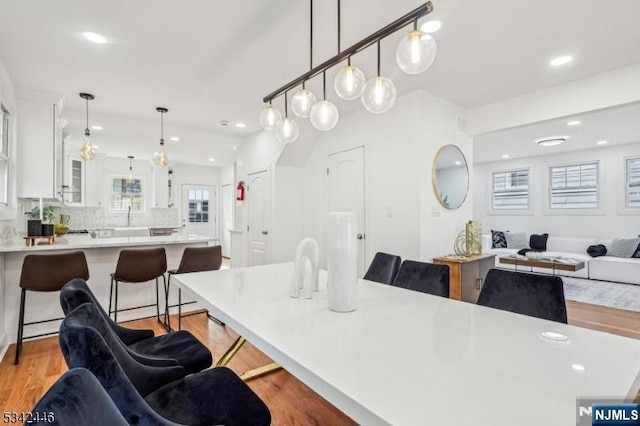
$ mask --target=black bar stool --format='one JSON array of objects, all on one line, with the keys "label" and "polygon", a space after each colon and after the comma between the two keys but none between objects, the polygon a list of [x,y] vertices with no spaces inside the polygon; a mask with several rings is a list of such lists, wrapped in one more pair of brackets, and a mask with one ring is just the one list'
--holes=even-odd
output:
[{"label": "black bar stool", "polygon": [[89,270],[84,252],[77,251],[60,254],[31,254],[24,257],[20,279],[21,294],[18,331],[16,345],[15,365],[19,363],[19,357],[24,339],[39,337],[58,333],[56,332],[44,333],[26,337],[23,336],[24,326],[55,321],[64,319],[60,318],[24,323],[25,312],[26,291],[41,292],[53,292],[60,291],[65,284],[75,278],[89,279]]},{"label": "black bar stool", "polygon": [[[127,250],[121,250],[119,256],[115,272],[111,274],[111,278],[109,308],[109,316],[114,313],[114,322],[117,322],[117,312],[126,311],[154,306],[154,304],[118,309],[118,285],[120,282],[129,283],[141,283],[151,281],[155,279],[156,289],[156,298],[157,320],[161,323],[160,316],[158,279],[162,276],[163,282],[163,287],[166,293],[166,278],[164,274],[167,270],[166,253],[164,247],[159,248]],[[112,310],[112,301],[114,302]]]},{"label": "black bar stool", "polygon": [[[173,305],[169,305],[168,300],[171,279],[172,275],[194,272],[210,271],[220,269],[222,261],[221,245],[208,247],[187,247],[184,251],[178,269],[168,271],[169,276],[166,294],[167,303],[166,304],[167,309],[166,314],[166,326],[171,330],[169,315],[169,308],[178,306],[178,329],[181,329],[181,318],[183,317],[181,309],[182,305],[195,303],[195,301],[182,303],[181,294],[181,289],[178,290],[178,303]],[[210,316],[209,317],[213,320],[222,325],[220,321]]]}]

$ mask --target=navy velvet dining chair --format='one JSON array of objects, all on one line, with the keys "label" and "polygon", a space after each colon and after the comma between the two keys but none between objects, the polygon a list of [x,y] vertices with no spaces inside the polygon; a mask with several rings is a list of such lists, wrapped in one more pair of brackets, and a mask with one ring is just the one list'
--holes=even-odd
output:
[{"label": "navy velvet dining chair", "polygon": [[65,359],[69,368],[84,367],[91,371],[105,388],[127,421],[135,424],[141,416],[145,418],[155,415],[177,423],[199,425],[269,425],[271,420],[270,412],[262,401],[237,375],[226,367],[216,367],[183,378],[184,369],[180,366],[164,367],[145,365],[132,357],[95,306],[90,303],[85,303],[67,314],[60,328],[60,345]]},{"label": "navy velvet dining chair", "polygon": [[424,262],[405,260],[402,264],[393,284],[395,286],[422,292],[448,298],[450,285],[449,282],[449,267],[446,265],[441,265]]},{"label": "navy velvet dining chair", "polygon": [[366,280],[387,284],[391,284],[393,283],[401,265],[401,258],[402,257],[382,252],[377,252],[374,257],[368,269],[363,278]]},{"label": "navy velvet dining chair", "polygon": [[25,422],[30,425],[49,426],[55,425],[66,426],[125,426],[129,425],[107,393],[91,372],[82,368],[76,368],[70,370],[60,377],[41,399],[30,413],[31,417]]},{"label": "navy velvet dining chair", "polygon": [[[126,346],[136,353],[146,357],[151,360],[158,359],[166,359],[175,360],[175,364],[184,367],[187,375],[206,369],[212,365],[213,359],[210,350],[188,331],[178,331],[155,337],[153,330],[136,330],[123,327],[112,320],[102,308],[84,280],[80,279],[75,279],[65,284],[60,293],[60,300],[65,316],[74,309],[84,303],[91,303],[95,305],[98,311],[103,317],[113,331]],[[155,360],[154,365],[160,362]]]},{"label": "navy velvet dining chair", "polygon": [[562,278],[558,276],[529,273],[498,269],[491,269],[488,273],[476,304],[562,323],[567,323],[567,315]]}]

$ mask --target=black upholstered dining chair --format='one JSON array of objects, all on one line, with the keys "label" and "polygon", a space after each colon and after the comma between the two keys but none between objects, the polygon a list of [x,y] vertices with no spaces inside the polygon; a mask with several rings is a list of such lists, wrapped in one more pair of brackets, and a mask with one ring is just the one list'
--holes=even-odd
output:
[{"label": "black upholstered dining chair", "polygon": [[491,269],[488,273],[476,304],[562,323],[567,323],[567,315],[562,278],[558,276],[521,272],[499,269]]},{"label": "black upholstered dining chair", "polygon": [[[229,425],[270,425],[271,417],[268,408],[256,394],[234,373],[226,367],[217,367],[184,377],[184,370],[181,366],[161,367],[146,365],[133,358],[122,344],[95,305],[87,302],[70,312],[63,321],[60,330],[60,344],[64,358],[70,368],[83,367],[92,372],[108,393],[127,421],[132,424],[143,424],[140,420],[156,415],[176,423],[206,425],[224,424]],[[153,424],[145,420],[144,424]]]},{"label": "black upholstered dining chair", "polygon": [[449,296],[449,267],[446,265],[441,265],[424,262],[405,260],[402,264],[392,285],[421,292],[448,298]]},{"label": "black upholstered dining chair", "polygon": [[[129,424],[122,415],[110,397],[92,373],[83,368],[73,368],[60,377],[40,400],[31,412],[31,417],[27,423],[31,425],[48,426],[54,425],[75,426],[128,426]],[[157,425],[163,425],[159,421]]]},{"label": "black upholstered dining chair", "polygon": [[[181,331],[155,336],[153,330],[132,329],[126,328],[114,322],[103,309],[84,280],[80,279],[75,279],[66,284],[62,289],[60,295],[60,300],[63,311],[67,315],[76,308],[85,303],[92,303],[123,344],[134,352],[151,359],[166,359],[176,361],[168,365],[179,365],[185,368],[186,374],[192,374],[210,367],[213,361],[211,351],[188,331]],[[155,360],[155,365],[163,363]]]},{"label": "black upholstered dining chair", "polygon": [[363,279],[391,285],[393,283],[401,265],[401,257],[399,256],[389,254],[382,252],[377,252],[374,257],[368,269],[363,278]]}]

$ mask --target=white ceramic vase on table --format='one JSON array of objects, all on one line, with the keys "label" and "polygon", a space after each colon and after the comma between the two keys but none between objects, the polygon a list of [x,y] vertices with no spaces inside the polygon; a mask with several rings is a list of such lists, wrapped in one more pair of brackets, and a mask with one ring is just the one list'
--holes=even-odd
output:
[{"label": "white ceramic vase on table", "polygon": [[338,312],[350,312],[356,310],[357,300],[357,218],[354,212],[333,212],[328,214],[327,223],[327,236],[326,245],[327,249],[328,291],[328,306],[330,310]]}]

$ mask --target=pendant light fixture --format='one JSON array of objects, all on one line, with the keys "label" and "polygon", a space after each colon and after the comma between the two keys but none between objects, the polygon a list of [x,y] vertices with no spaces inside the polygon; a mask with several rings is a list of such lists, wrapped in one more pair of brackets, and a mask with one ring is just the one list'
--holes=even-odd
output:
[{"label": "pendant light fixture", "polygon": [[163,107],[156,107],[156,111],[160,112],[161,116],[161,132],[160,145],[160,149],[159,153],[155,156],[155,164],[162,167],[168,166],[169,162],[168,156],[164,150],[164,139],[163,134],[164,136],[163,118],[164,114],[168,112],[168,109]]},{"label": "pendant light fixture", "polygon": [[[306,89],[306,82],[302,82],[302,89],[297,92],[293,95],[291,105],[293,113],[297,116],[303,118],[309,118],[311,114],[311,110],[317,102],[317,98],[311,91]],[[313,69],[313,0],[310,0],[310,34],[309,39],[310,43],[309,48],[309,63],[310,61],[309,69]]]},{"label": "pendant light fixture", "polygon": [[276,123],[282,119],[282,115],[276,108],[272,106],[272,101],[270,100],[268,105],[261,111],[259,119],[259,123],[264,130],[271,131],[275,130]]},{"label": "pendant light fixture", "polygon": [[370,79],[365,86],[361,98],[363,106],[370,112],[375,113],[383,113],[391,109],[395,102],[397,93],[395,85],[392,80],[382,76],[380,70],[380,41],[378,41],[377,50],[378,48],[377,71],[377,76]]},{"label": "pendant light fixture", "polygon": [[95,147],[91,143],[89,125],[89,112],[88,101],[95,99],[94,95],[87,93],[80,93],[79,96],[85,100],[86,106],[86,127],[84,133],[84,143],[80,150],[80,156],[86,161],[91,161],[95,159],[96,155]]},{"label": "pendant light fixture", "polygon": [[299,129],[298,125],[296,121],[288,117],[288,106],[287,101],[288,95],[287,93],[284,94],[285,112],[285,116],[280,120],[276,123],[275,130],[275,135],[278,140],[284,143],[289,143],[294,142],[297,138],[299,134]]},{"label": "pendant light fixture", "polygon": [[[408,25],[413,25],[413,31],[402,40],[396,50],[396,60],[405,73],[416,74],[429,68],[435,59],[436,47],[435,42],[431,36],[417,30],[417,20],[433,11],[432,1],[427,2],[342,51],[340,45],[341,29],[340,24],[341,12],[340,1],[338,1],[338,54],[311,69],[263,98],[264,103],[269,104],[260,117],[261,126],[268,130],[272,128],[269,120],[275,113],[271,103],[275,98],[285,95],[285,117],[278,121],[276,128],[276,135],[280,141],[294,141],[298,134],[297,124],[287,116],[287,96],[289,91],[301,85],[304,91],[306,82],[333,67],[347,60],[347,66],[338,71],[334,80],[334,87],[337,95],[346,100],[354,99],[359,96],[365,108],[372,113],[382,113],[388,111],[394,104],[397,96],[395,84],[388,78],[382,76],[380,70],[380,43],[382,39],[395,33]],[[312,108],[310,117],[313,125],[320,130],[328,130],[334,127],[339,115],[336,106],[326,100],[326,82],[323,86],[324,97],[322,101]],[[377,62],[378,75],[365,83],[364,74],[351,64],[351,57],[374,44],[377,44],[378,53]],[[308,97],[296,97],[295,115],[311,105]]]},{"label": "pendant light fixture", "polygon": [[414,29],[409,34],[402,38],[397,47],[396,52],[396,60],[398,65],[405,73],[413,75],[421,73],[427,70],[434,62],[436,55],[437,47],[434,38],[430,35],[418,30],[417,23],[417,19],[414,23]]},{"label": "pendant light fixture", "polygon": [[338,121],[339,117],[339,113],[337,107],[331,102],[326,99],[326,72],[323,72],[323,100],[314,105],[311,111],[310,121],[315,128],[321,131],[328,131],[334,128]]},{"label": "pendant light fixture", "polygon": [[[353,100],[361,96],[366,80],[363,72],[358,68],[351,65],[351,56],[349,56],[347,60],[347,66],[338,71],[334,79],[334,90],[339,97],[345,100]],[[338,0],[338,55],[341,50],[341,1]]]},{"label": "pendant light fixture", "polygon": [[133,176],[132,161],[134,158],[135,157],[130,155],[128,156],[129,162],[129,172],[126,183],[127,183],[128,186],[131,186],[133,183]]}]

